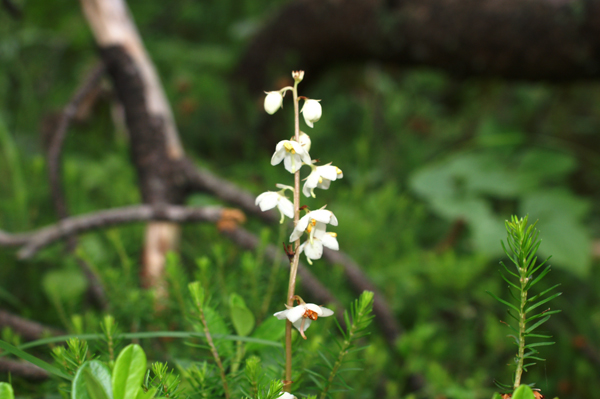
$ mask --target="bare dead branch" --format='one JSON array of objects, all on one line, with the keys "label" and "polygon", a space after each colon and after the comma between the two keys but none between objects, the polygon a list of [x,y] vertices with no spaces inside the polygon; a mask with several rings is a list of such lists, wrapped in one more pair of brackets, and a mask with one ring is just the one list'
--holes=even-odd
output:
[{"label": "bare dead branch", "polygon": [[64,142],[70,123],[75,116],[80,105],[89,93],[96,88],[105,72],[104,64],[100,63],[92,69],[67,105],[63,109],[61,113],[55,130],[51,137],[47,153],[48,173],[51,191],[55,209],[59,219],[63,219],[68,216],[68,212],[62,189],[61,174],[61,163],[60,161]]},{"label": "bare dead branch", "polygon": [[27,340],[36,340],[41,338],[45,335],[64,335],[63,331],[50,327],[44,325],[40,323],[26,319],[8,312],[4,310],[0,309],[0,329],[4,327],[9,327],[17,333]]},{"label": "bare dead branch", "polygon": [[[49,183],[53,202],[56,213],[59,220],[67,218],[69,214],[66,201],[64,197],[61,174],[61,157],[63,145],[67,134],[68,128],[72,120],[75,116],[81,104],[86,98],[99,84],[105,72],[104,64],[100,63],[91,70],[75,93],[71,100],[64,108],[60,115],[55,131],[51,134],[47,154],[47,159]],[[90,285],[90,292],[96,302],[103,308],[106,306],[106,296],[103,288],[98,278],[86,261],[77,256],[77,261]],[[72,235],[67,238],[67,249],[70,253],[76,248],[77,243],[76,235]]]},{"label": "bare dead branch", "polygon": [[18,376],[29,380],[33,380],[37,381],[42,380],[49,378],[49,374],[44,370],[30,363],[0,358],[0,373],[9,373],[15,376]]},{"label": "bare dead branch", "polygon": [[[226,202],[239,207],[245,212],[259,217],[269,223],[277,223],[280,219],[274,211],[263,212],[254,204],[255,196],[232,183],[218,177],[208,171],[197,168],[189,161],[184,161],[182,168],[188,182],[189,189],[209,192]],[[346,277],[351,284],[355,292],[359,293],[365,290],[369,290],[375,292],[374,311],[378,318],[376,318],[390,345],[394,345],[395,340],[400,336],[402,330],[382,295],[360,268],[348,255],[343,252],[325,250],[323,257],[331,263],[340,264],[344,269]],[[238,228],[236,242],[239,238],[239,244],[244,245],[243,235],[249,242],[249,248],[252,239],[241,233]],[[315,276],[310,276],[319,283]]]},{"label": "bare dead branch", "polygon": [[22,246],[18,253],[19,259],[28,259],[35,255],[38,251],[52,243],[73,234],[77,234],[87,231],[119,224],[143,221],[168,221],[176,223],[195,222],[208,222],[215,223],[228,215],[228,210],[221,207],[210,207],[196,208],[181,206],[164,205],[164,206],[136,205],[132,206],[112,209],[68,218],[57,223],[31,232],[12,235],[0,230],[0,246]]}]

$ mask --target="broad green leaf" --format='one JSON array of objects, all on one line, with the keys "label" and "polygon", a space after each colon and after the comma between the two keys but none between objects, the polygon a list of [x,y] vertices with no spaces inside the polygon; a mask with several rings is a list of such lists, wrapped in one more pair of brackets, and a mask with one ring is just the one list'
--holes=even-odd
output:
[{"label": "broad green leaf", "polygon": [[494,394],[492,398],[493,399],[502,399],[502,396],[498,393],[494,393]]},{"label": "broad green leaf", "polygon": [[11,385],[5,382],[0,382],[0,398],[3,399],[14,399],[14,393]]},{"label": "broad green leaf", "polygon": [[142,348],[136,344],[130,344],[122,350],[117,359],[114,366],[112,378],[113,394],[113,399],[129,399],[136,398],[141,386],[147,366],[146,360],[146,356]]},{"label": "broad green leaf", "polygon": [[112,393],[111,376],[108,367],[99,361],[95,360],[85,362],[81,367],[80,367],[75,376],[72,384],[71,399],[112,399]]},{"label": "broad green leaf", "polygon": [[87,281],[80,271],[72,270],[55,270],[45,274],[43,278],[42,285],[45,292],[49,297],[57,299],[61,301],[70,301],[78,298],[83,295],[87,288]]},{"label": "broad green leaf", "polygon": [[512,399],[535,399],[533,392],[529,386],[525,385],[520,385],[517,389],[513,394]]},{"label": "broad green leaf", "polygon": [[254,328],[255,323],[255,319],[253,314],[247,307],[242,297],[237,294],[232,293],[230,297],[230,303],[231,317],[234,328],[237,334],[241,336],[246,336],[250,334]]}]

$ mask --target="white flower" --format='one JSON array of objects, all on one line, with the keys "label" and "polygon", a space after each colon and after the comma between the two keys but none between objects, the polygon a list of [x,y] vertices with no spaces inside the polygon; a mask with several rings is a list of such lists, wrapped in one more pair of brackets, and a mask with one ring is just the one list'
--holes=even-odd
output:
[{"label": "white flower", "polygon": [[299,141],[301,145],[305,150],[307,152],[309,152],[311,147],[311,140],[309,136],[305,133],[301,131],[299,137]]},{"label": "white flower", "polygon": [[279,320],[288,319],[300,333],[305,340],[306,338],[304,332],[308,329],[312,321],[317,320],[318,317],[327,317],[333,315],[333,311],[327,308],[319,306],[315,304],[310,304],[303,303],[297,306],[292,307],[274,314]]},{"label": "white flower", "polygon": [[293,395],[287,392],[282,392],[278,398],[276,399],[295,399],[297,398]]},{"label": "white flower", "polygon": [[326,247],[336,251],[339,250],[339,245],[337,239],[337,234],[333,232],[326,232],[326,224],[320,222],[316,222],[315,226],[310,230],[309,237],[299,248],[299,253],[304,252],[307,258],[307,263],[312,264],[311,259],[321,259],[323,252],[323,247]]},{"label": "white flower", "polygon": [[318,121],[321,117],[322,113],[322,108],[319,102],[321,100],[314,100],[310,99],[306,100],[301,111],[303,115],[305,121],[308,126],[312,128],[313,127],[313,123]]},{"label": "white flower", "polygon": [[277,207],[281,214],[281,218],[280,223],[283,223],[284,219],[284,215],[289,217],[290,219],[294,219],[294,207],[292,202],[283,194],[285,190],[283,190],[276,192],[268,191],[261,194],[257,197],[255,201],[255,205],[258,205],[263,212],[272,209],[277,206]]},{"label": "white flower", "polygon": [[268,95],[265,98],[264,105],[265,111],[269,114],[274,114],[278,109],[282,107],[283,95],[278,91],[274,91],[270,92],[264,92]]},{"label": "white flower", "polygon": [[311,165],[312,171],[310,175],[306,179],[306,181],[303,187],[303,194],[307,197],[315,197],[314,188],[327,189],[329,188],[331,181],[343,178],[343,171],[337,167],[330,164],[319,166]]},{"label": "white flower", "polygon": [[294,229],[289,239],[290,243],[296,241],[305,231],[310,234],[312,230],[318,222],[326,224],[330,224],[334,226],[338,226],[338,221],[334,214],[330,211],[325,209],[320,209],[318,210],[309,212],[300,219]]},{"label": "white flower", "polygon": [[285,168],[291,173],[294,173],[299,170],[303,163],[310,165],[311,161],[310,156],[307,151],[303,148],[301,144],[295,141],[283,140],[277,144],[276,149],[272,157],[271,162],[272,166],[279,164],[283,159]]}]

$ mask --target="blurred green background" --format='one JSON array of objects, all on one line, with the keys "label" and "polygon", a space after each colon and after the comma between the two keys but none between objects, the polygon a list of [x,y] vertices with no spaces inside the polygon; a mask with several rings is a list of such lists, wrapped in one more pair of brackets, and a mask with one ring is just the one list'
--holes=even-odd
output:
[{"label": "blurred green background", "polygon": [[[368,61],[331,67],[315,79],[306,75],[307,89],[300,94],[322,100],[323,116],[311,131],[312,156],[341,167],[345,177],[307,205],[327,204],[340,220],[337,230],[340,247],[358,262],[383,294],[405,332],[391,351],[375,327],[364,360],[366,370],[350,378],[354,391],[337,394],[341,398],[487,398],[494,390],[493,379],[510,381],[508,364],[516,350],[499,320],[507,318],[503,309],[485,290],[507,297],[506,285],[498,274],[505,220],[515,214],[539,221],[542,257],[552,256],[553,271],[543,284],[548,287],[560,282],[563,294],[551,306],[563,310],[545,326],[558,344],[540,351],[547,360],[527,373],[524,382],[536,382],[546,395],[573,399],[598,398],[600,331],[598,249],[600,201],[600,84],[592,82],[572,84],[516,83],[487,79],[458,79],[436,70],[402,68]],[[263,93],[248,93],[230,77],[252,36],[285,1],[243,0],[161,2],[152,0],[130,0],[130,8],[170,100],[186,152],[201,165],[257,194],[289,181],[287,172],[268,164],[275,142],[293,135],[290,100],[271,118],[262,110]],[[21,21],[0,11],[0,229],[16,233],[53,223],[56,219],[50,198],[44,154],[43,126],[66,104],[83,77],[99,60],[94,41],[78,6],[73,1],[28,1]],[[267,312],[261,311],[272,266],[258,255],[238,249],[209,225],[184,226],[180,269],[171,271],[172,311],[155,316],[150,294],[140,288],[138,270],[144,226],[132,225],[82,235],[79,251],[101,276],[109,298],[109,309],[125,331],[186,328],[186,319],[176,287],[197,276],[216,288],[212,299],[225,307],[229,293],[240,294],[261,322],[284,302],[287,276],[283,270],[277,274],[274,295]],[[67,201],[73,215],[140,202],[125,132],[114,124],[114,95],[107,79],[99,100],[88,115],[71,126],[64,150],[63,171]],[[76,333],[72,314],[83,316],[82,331],[96,331],[102,313],[85,297],[86,283],[74,259],[64,256],[61,245],[53,245],[28,262],[17,261],[14,249],[0,248],[0,308]],[[341,267],[317,261],[312,269],[344,304],[357,296],[348,288]],[[183,363],[194,356],[180,342],[146,342],[150,358]],[[41,385],[13,379],[22,397],[42,397],[52,380]],[[278,229],[250,219],[248,227],[269,242],[277,241]],[[426,388],[410,394],[411,375],[422,375]],[[208,195],[193,195],[189,205],[219,203]],[[288,78],[290,72],[274,67],[273,83]],[[16,343],[21,339],[5,328],[1,338]],[[312,333],[326,340],[326,327]],[[194,261],[206,256],[203,268]]]}]

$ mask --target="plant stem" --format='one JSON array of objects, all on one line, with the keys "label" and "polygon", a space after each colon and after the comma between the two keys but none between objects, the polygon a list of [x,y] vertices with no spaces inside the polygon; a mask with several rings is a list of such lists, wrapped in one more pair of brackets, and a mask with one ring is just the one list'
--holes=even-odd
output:
[{"label": "plant stem", "polygon": [[325,399],[329,390],[338,371],[342,364],[342,362],[350,347],[352,340],[360,321],[365,314],[361,312],[362,313],[357,314],[353,321],[353,323],[343,343],[339,354],[336,362],[333,367],[331,371],[326,385],[320,396],[320,399]]},{"label": "plant stem", "polygon": [[225,394],[226,399],[229,399],[230,397],[228,385],[226,379],[224,368],[221,361],[216,347],[213,341],[206,322],[203,311],[202,306],[198,306],[199,315],[203,326],[205,335],[213,356],[215,360],[220,371],[220,375],[222,382]]},{"label": "plant stem", "polygon": [[[286,365],[285,372],[284,391],[291,392],[292,366],[292,323],[286,319],[286,327],[285,336],[286,344]],[[296,278],[299,261],[299,254],[298,250],[300,245],[300,238],[294,244],[294,256],[290,266],[290,276],[288,289],[287,306],[293,306],[293,300],[295,293]],[[300,196],[300,173],[298,169],[294,175],[294,194],[293,198],[294,208],[294,226],[296,226],[299,220]],[[299,81],[295,79],[293,90],[293,96],[295,120],[295,141],[299,143],[300,130],[299,125],[299,114],[298,93],[297,88]]]},{"label": "plant stem", "polygon": [[513,388],[515,390],[520,386],[523,369],[524,360],[525,342],[526,320],[526,314],[524,310],[527,302],[527,293],[526,286],[528,281],[527,276],[526,262],[525,255],[523,251],[523,241],[527,238],[523,236],[521,244],[520,242],[521,249],[518,261],[519,261],[520,281],[521,289],[519,319],[519,343],[518,356],[517,354],[518,361],[515,373],[515,380]]}]

